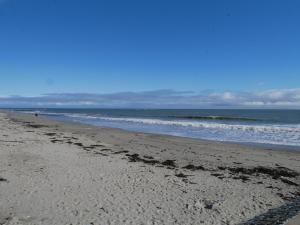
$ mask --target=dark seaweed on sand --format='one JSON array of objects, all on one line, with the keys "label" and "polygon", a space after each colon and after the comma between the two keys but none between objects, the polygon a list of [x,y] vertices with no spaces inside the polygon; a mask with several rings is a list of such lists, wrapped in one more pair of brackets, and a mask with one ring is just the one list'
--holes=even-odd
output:
[{"label": "dark seaweed on sand", "polygon": [[90,147],[95,147],[93,148],[98,147],[106,147],[104,145],[98,144],[92,144],[94,145],[90,145]]},{"label": "dark seaweed on sand", "polygon": [[73,144],[81,147],[83,147],[83,144],[79,142]]},{"label": "dark seaweed on sand", "polygon": [[250,175],[256,175],[263,174],[271,176],[273,179],[277,179],[281,177],[280,176],[293,178],[299,176],[299,173],[297,172],[284,167],[270,168],[259,166],[258,167],[250,168],[237,167],[231,168],[227,168],[230,172],[235,173],[240,173]]},{"label": "dark seaweed on sand", "polygon": [[233,177],[233,179],[238,180],[242,180],[244,182],[248,181],[251,179],[247,176],[243,175],[238,175],[240,176]]},{"label": "dark seaweed on sand", "polygon": [[33,128],[40,128],[47,127],[47,126],[39,124],[29,124],[31,123],[25,125],[28,127]]},{"label": "dark seaweed on sand", "polygon": [[124,150],[121,151],[113,152],[113,154],[117,154],[128,153],[130,151]]},{"label": "dark seaweed on sand", "polygon": [[4,178],[0,177],[0,182],[7,182],[8,180]]},{"label": "dark seaweed on sand", "polygon": [[164,161],[160,164],[171,167],[176,167],[175,161],[177,160],[166,160]]},{"label": "dark seaweed on sand", "polygon": [[55,136],[57,134],[55,133],[45,133],[45,135],[50,136]]},{"label": "dark seaweed on sand", "polygon": [[296,186],[300,186],[298,184],[286,179],[282,178],[280,180],[284,183],[288,184],[289,185]]},{"label": "dark seaweed on sand", "polygon": [[187,178],[189,176],[182,173],[178,173],[180,174],[175,174],[176,177],[183,178]]},{"label": "dark seaweed on sand", "polygon": [[143,159],[139,157],[139,154],[126,154],[126,156],[128,156],[130,162],[142,162],[148,164],[155,165],[153,164],[158,164],[161,163],[157,160],[151,160]]},{"label": "dark seaweed on sand", "polygon": [[184,167],[181,168],[191,170],[193,171],[200,170],[207,170],[202,166],[195,166],[191,164],[188,165]]}]

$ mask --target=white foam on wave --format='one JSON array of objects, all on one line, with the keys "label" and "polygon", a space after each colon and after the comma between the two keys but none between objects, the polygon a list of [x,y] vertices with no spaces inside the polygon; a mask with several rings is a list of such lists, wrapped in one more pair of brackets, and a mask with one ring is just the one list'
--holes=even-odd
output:
[{"label": "white foam on wave", "polygon": [[151,119],[145,118],[133,118],[111,117],[107,117],[94,115],[90,115],[77,113],[52,113],[42,113],[45,115],[60,115],[77,118],[90,119],[98,119],[112,121],[129,122],[146,124],[153,125],[166,125],[179,126],[199,128],[224,129],[237,130],[259,132],[287,132],[291,133],[300,132],[300,124],[290,125],[291,124],[279,125],[270,124],[260,125],[255,125],[233,124],[228,124],[217,122],[194,121],[174,120]]},{"label": "white foam on wave", "polygon": [[126,122],[130,122],[147,124],[154,125],[168,125],[179,126],[199,128],[216,129],[222,129],[239,130],[243,131],[264,132],[270,132],[274,133],[283,132],[295,133],[296,132],[300,134],[300,126],[296,125],[297,126],[287,125],[253,125],[231,124],[218,123],[208,122],[191,121],[171,120],[151,119],[129,118],[106,117],[94,117],[96,118],[104,120]]},{"label": "white foam on wave", "polygon": [[[154,126],[158,127],[162,126],[169,127],[168,132],[164,132],[170,134],[178,132],[182,136],[202,138],[213,140],[224,141],[245,142],[249,142],[265,144],[300,146],[300,124],[245,124],[227,123],[211,121],[205,121],[175,120],[160,119],[140,118],[109,117],[97,114],[91,115],[92,114],[53,112],[40,112],[44,115],[55,116],[62,116],[76,119],[80,122],[92,124],[97,124],[101,125],[101,121],[112,122],[111,126],[127,129],[128,124],[138,124],[145,125],[141,131],[149,129],[149,126]],[[197,132],[196,137],[193,131]],[[156,128],[151,130],[155,132]],[[209,134],[213,134],[210,137]]]}]

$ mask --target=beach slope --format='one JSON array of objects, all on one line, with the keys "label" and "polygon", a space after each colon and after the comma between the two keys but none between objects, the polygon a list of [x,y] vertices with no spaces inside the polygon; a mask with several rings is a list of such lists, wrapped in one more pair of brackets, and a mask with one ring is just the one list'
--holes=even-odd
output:
[{"label": "beach slope", "polygon": [[48,119],[14,113],[0,112],[0,224],[146,224],[239,224],[279,206],[299,196],[300,152],[278,151],[234,144],[198,140],[186,138],[123,131],[123,130],[52,121]]}]

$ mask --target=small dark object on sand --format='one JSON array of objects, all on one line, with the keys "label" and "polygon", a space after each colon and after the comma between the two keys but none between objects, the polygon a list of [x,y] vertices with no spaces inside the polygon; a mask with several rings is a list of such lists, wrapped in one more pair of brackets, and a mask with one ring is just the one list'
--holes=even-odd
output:
[{"label": "small dark object on sand", "polygon": [[73,144],[81,147],[83,147],[83,144],[79,142]]},{"label": "small dark object on sand", "polygon": [[53,140],[49,140],[53,143],[58,143],[58,142],[62,143],[63,141],[62,140],[54,139]]},{"label": "small dark object on sand", "polygon": [[188,165],[184,167],[181,168],[191,170],[193,171],[198,170],[204,170],[206,169],[202,166],[195,166],[191,164]]},{"label": "small dark object on sand", "polygon": [[36,116],[34,117],[38,117],[38,113],[33,114]]},{"label": "small dark object on sand", "polygon": [[93,154],[98,155],[107,156],[109,155],[99,152],[94,152]]},{"label": "small dark object on sand", "polygon": [[113,154],[117,154],[128,153],[130,151],[124,150],[120,151],[118,151],[113,153]]},{"label": "small dark object on sand", "polygon": [[30,124],[30,123],[26,125],[27,127],[34,128],[41,128],[46,127],[48,126],[37,124]]},{"label": "small dark object on sand", "polygon": [[180,174],[175,174],[175,176],[181,178],[185,178],[189,176],[182,173],[178,173]]},{"label": "small dark object on sand", "polygon": [[55,136],[57,134],[55,133],[45,133],[45,135],[50,136]]},{"label": "small dark object on sand", "polygon": [[162,165],[173,167],[176,167],[175,162],[177,160],[166,160],[162,162]]},{"label": "small dark object on sand", "polygon": [[224,174],[216,173],[212,173],[211,175],[216,177],[222,180],[222,179],[226,178],[224,176]]},{"label": "small dark object on sand", "polygon": [[106,147],[104,145],[98,144],[92,144],[94,145],[90,145],[90,147],[95,147],[93,148],[98,147]]},{"label": "small dark object on sand", "polygon": [[226,170],[226,167],[220,166],[217,168],[220,170]]},{"label": "small dark object on sand", "polygon": [[241,180],[244,182],[248,181],[249,180],[251,179],[247,176],[241,175],[239,176],[233,177],[233,179],[238,180],[240,179]]},{"label": "small dark object on sand", "polygon": [[112,150],[107,148],[105,149],[101,149],[101,151],[110,151]]},{"label": "small dark object on sand", "polygon": [[128,156],[130,162],[142,162],[146,164],[150,164],[152,165],[161,163],[157,160],[151,160],[143,159],[139,157],[139,154],[135,154],[129,155],[131,154],[126,154],[126,156]]},{"label": "small dark object on sand", "polygon": [[140,160],[139,155],[140,154],[126,154],[126,156],[128,156],[130,162],[136,162]]},{"label": "small dark object on sand", "polygon": [[8,180],[4,178],[0,177],[0,182],[7,182]]},{"label": "small dark object on sand", "polygon": [[288,184],[289,185],[296,186],[300,186],[298,184],[291,181],[287,179],[281,178],[280,180],[284,183]]},{"label": "small dark object on sand", "polygon": [[271,176],[273,179],[277,179],[281,177],[281,176],[285,177],[289,177],[291,178],[299,176],[299,173],[297,172],[284,167],[270,168],[259,166],[258,167],[250,168],[237,167],[233,168],[228,168],[229,171],[236,174],[237,173],[239,173],[249,175],[256,175],[263,174]]}]

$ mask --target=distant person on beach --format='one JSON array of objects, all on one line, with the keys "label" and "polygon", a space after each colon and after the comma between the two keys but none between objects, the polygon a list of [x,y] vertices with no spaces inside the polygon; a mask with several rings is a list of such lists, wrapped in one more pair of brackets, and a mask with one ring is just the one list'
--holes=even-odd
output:
[{"label": "distant person on beach", "polygon": [[34,117],[38,117],[38,113],[33,114],[36,116]]}]

